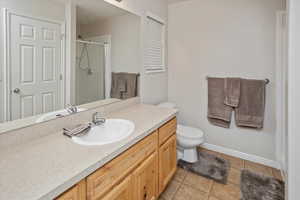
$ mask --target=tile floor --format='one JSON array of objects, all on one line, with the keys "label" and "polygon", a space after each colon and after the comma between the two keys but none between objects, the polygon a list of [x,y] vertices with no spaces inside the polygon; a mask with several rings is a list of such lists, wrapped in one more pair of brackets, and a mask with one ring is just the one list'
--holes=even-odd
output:
[{"label": "tile floor", "polygon": [[274,177],[282,180],[281,175],[279,170],[275,169],[259,164],[247,161],[234,157],[211,151],[204,149],[200,149],[201,151],[205,151],[219,156],[230,161],[231,167],[229,173],[228,182],[226,185],[220,184],[214,181],[194,174],[179,168],[176,173],[172,180],[166,189],[159,198],[159,200],[240,200],[240,190],[239,186],[241,169],[246,168],[254,171],[260,173]]}]

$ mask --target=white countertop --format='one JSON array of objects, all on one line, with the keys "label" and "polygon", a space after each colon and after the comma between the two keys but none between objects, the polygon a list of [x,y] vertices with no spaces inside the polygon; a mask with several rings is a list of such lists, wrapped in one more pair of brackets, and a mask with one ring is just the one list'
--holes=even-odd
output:
[{"label": "white countertop", "polygon": [[110,114],[106,117],[111,118],[118,118],[132,120],[135,124],[135,130],[133,134],[124,140],[116,143],[95,147],[91,147],[83,146],[73,143],[71,139],[62,135],[62,132],[54,133],[19,146],[12,147],[4,151],[0,152],[0,199],[11,200],[24,200],[47,199],[53,199],[84,178],[145,137],[153,131],[172,118],[176,115],[177,110],[164,108],[160,108],[156,106],[138,104]]}]

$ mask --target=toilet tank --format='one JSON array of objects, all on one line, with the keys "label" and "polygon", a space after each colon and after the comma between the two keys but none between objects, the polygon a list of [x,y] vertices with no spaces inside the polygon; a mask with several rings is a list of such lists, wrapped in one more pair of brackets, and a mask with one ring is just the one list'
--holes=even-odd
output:
[{"label": "toilet tank", "polygon": [[164,102],[157,105],[160,107],[169,108],[171,108],[176,109],[177,107],[175,106],[177,105],[171,102]]}]

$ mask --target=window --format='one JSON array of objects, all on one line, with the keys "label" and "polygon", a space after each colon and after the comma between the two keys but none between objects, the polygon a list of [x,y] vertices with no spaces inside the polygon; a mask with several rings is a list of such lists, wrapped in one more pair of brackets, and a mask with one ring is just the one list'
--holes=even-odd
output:
[{"label": "window", "polygon": [[147,13],[146,26],[146,34],[145,32],[146,37],[145,62],[145,67],[146,73],[160,72],[165,71],[165,23],[161,18],[157,17],[150,13]]}]

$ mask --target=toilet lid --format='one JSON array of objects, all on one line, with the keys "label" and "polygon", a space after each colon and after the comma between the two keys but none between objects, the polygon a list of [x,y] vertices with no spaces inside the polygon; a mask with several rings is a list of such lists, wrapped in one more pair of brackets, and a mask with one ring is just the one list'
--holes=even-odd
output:
[{"label": "toilet lid", "polygon": [[204,135],[203,131],[197,128],[189,127],[188,126],[178,125],[177,128],[177,134],[180,136],[193,139],[198,139],[203,138]]}]

